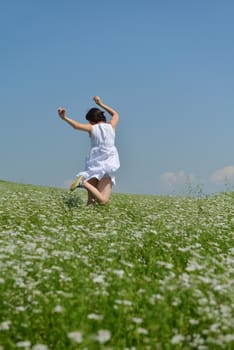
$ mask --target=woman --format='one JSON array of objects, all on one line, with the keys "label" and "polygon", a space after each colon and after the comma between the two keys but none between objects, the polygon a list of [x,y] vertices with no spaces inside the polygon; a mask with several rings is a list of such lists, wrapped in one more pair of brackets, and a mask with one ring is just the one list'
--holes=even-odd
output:
[{"label": "woman", "polygon": [[100,204],[106,204],[109,200],[111,193],[112,187],[115,183],[115,173],[120,166],[118,152],[115,146],[115,130],[119,120],[119,115],[115,110],[103,103],[99,96],[95,96],[94,99],[95,103],[109,113],[111,117],[108,123],[103,111],[98,108],[91,108],[86,115],[87,124],[80,123],[68,117],[64,108],[58,108],[58,113],[60,117],[75,129],[88,132],[90,137],[91,145],[90,152],[86,160],[85,170],[77,175],[77,179],[72,184],[70,188],[71,192],[78,187],[84,187],[88,192],[88,200],[87,204],[94,204],[97,202]]}]

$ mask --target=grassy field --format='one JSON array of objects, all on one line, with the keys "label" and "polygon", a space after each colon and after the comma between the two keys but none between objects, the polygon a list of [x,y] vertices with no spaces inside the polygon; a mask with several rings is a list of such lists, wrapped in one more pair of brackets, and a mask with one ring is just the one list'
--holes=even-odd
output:
[{"label": "grassy field", "polygon": [[101,349],[138,350],[185,350],[190,349],[201,350],[234,349],[234,278],[234,193],[225,193],[204,198],[144,196],[113,194],[109,205],[87,208],[85,204],[86,193],[83,189],[71,194],[64,190],[11,183],[0,181],[0,350],[22,349],[31,350],[97,350]]}]

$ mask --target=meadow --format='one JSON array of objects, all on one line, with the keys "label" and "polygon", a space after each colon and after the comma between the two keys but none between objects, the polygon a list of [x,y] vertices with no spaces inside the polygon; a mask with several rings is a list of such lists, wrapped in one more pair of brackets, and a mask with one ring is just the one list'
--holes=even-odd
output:
[{"label": "meadow", "polygon": [[70,194],[67,190],[12,183],[0,181],[0,350],[22,349],[29,350],[125,350],[203,350],[234,349],[234,198],[233,191],[210,196],[193,197],[187,196],[145,196],[113,193],[109,205],[90,208],[85,205],[86,193],[82,189]]}]

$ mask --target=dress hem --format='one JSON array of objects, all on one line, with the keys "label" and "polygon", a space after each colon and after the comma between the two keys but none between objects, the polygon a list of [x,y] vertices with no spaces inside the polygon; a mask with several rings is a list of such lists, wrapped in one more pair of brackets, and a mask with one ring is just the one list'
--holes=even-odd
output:
[{"label": "dress hem", "polygon": [[76,175],[77,177],[81,175],[84,176],[85,180],[87,180],[87,181],[93,178],[95,178],[100,181],[103,177],[107,176],[111,178],[112,185],[116,185],[115,176],[108,173],[98,174],[88,174],[87,172],[83,171],[84,172],[80,172]]}]

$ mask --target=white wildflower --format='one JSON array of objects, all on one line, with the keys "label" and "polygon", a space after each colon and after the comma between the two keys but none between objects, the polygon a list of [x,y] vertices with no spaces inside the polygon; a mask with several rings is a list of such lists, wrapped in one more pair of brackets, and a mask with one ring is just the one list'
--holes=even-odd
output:
[{"label": "white wildflower", "polygon": [[169,269],[169,270],[173,268],[173,264],[163,261],[159,261],[158,260],[157,265],[162,266],[163,266],[167,269]]},{"label": "white wildflower", "polygon": [[137,317],[133,317],[132,320],[134,323],[139,324],[143,322],[143,319]]},{"label": "white wildflower", "polygon": [[68,333],[68,338],[79,344],[82,343],[83,339],[82,333],[79,331],[76,331]]},{"label": "white wildflower", "polygon": [[[37,254],[38,252],[38,255],[41,255],[46,252],[45,251],[43,248],[37,248],[36,251]],[[40,345],[40,344],[39,343],[39,345]]]},{"label": "white wildflower", "polygon": [[189,322],[191,325],[195,325],[199,324],[199,321],[195,319],[190,319]]},{"label": "white wildflower", "polygon": [[4,322],[0,323],[0,330],[4,331],[9,330],[11,322],[12,321],[2,321]]},{"label": "white wildflower", "polygon": [[96,283],[102,283],[100,284],[104,283],[104,276],[102,275],[97,275],[99,276],[95,276],[93,279],[93,282]]},{"label": "white wildflower", "polygon": [[147,291],[145,289],[141,288],[138,290],[137,289],[137,294],[143,294]]},{"label": "white wildflower", "polygon": [[191,250],[191,247],[189,246],[185,247],[180,247],[179,246],[178,251],[183,252],[187,252]]},{"label": "white wildflower", "polygon": [[229,343],[234,341],[234,334],[227,334],[223,335],[220,335],[221,340],[222,338],[223,343]]},{"label": "white wildflower", "polygon": [[111,332],[108,330],[99,330],[96,337],[94,338],[100,343],[104,343],[108,342],[111,338]]},{"label": "white wildflower", "polygon": [[181,300],[177,297],[172,301],[172,305],[174,306],[177,306],[181,304]]},{"label": "white wildflower", "polygon": [[46,345],[42,344],[35,344],[32,348],[31,350],[49,350],[49,349]]},{"label": "white wildflower", "polygon": [[16,347],[20,348],[24,348],[28,349],[31,345],[31,342],[29,341],[20,341],[16,343]]},{"label": "white wildflower", "polygon": [[172,345],[173,344],[177,344],[180,343],[184,341],[184,336],[180,335],[181,334],[177,334],[173,336],[171,340]]},{"label": "white wildflower", "polygon": [[148,330],[144,328],[139,327],[137,330],[138,333],[141,334],[147,335],[148,334]]},{"label": "white wildflower", "polygon": [[26,307],[22,306],[17,306],[16,309],[16,311],[20,312],[24,312],[26,309]]},{"label": "white wildflower", "polygon": [[215,332],[220,328],[220,324],[219,323],[215,323],[210,326],[210,330],[211,332]]},{"label": "white wildflower", "polygon": [[191,272],[198,270],[202,270],[203,267],[200,265],[195,261],[191,262],[186,268],[186,271]]},{"label": "white wildflower", "polygon": [[124,271],[122,270],[113,270],[113,273],[117,275],[118,277],[122,278],[124,274]]},{"label": "white wildflower", "polygon": [[130,262],[122,260],[122,264],[128,267],[133,268],[134,266],[134,264]]},{"label": "white wildflower", "polygon": [[213,288],[214,291],[221,292],[226,290],[226,286],[224,285],[215,285]]},{"label": "white wildflower", "polygon": [[61,305],[59,305],[55,306],[55,308],[53,310],[54,313],[61,313],[65,310],[64,309]]},{"label": "white wildflower", "polygon": [[158,294],[154,294],[150,297],[149,302],[150,304],[154,305],[156,300],[160,300],[163,299],[162,295]]},{"label": "white wildflower", "polygon": [[208,299],[204,297],[199,299],[198,298],[198,302],[200,305],[204,305],[208,304]]},{"label": "white wildflower", "polygon": [[131,306],[132,304],[132,302],[128,300],[124,300],[116,299],[115,302],[117,304],[128,306]]},{"label": "white wildflower", "polygon": [[103,315],[97,314],[91,313],[93,314],[89,314],[88,317],[88,319],[97,320],[102,320],[103,319]]}]

